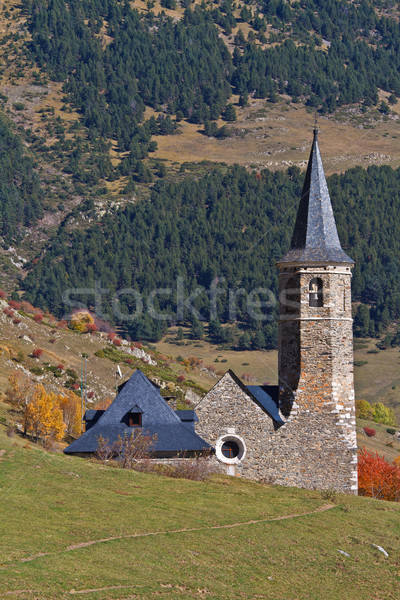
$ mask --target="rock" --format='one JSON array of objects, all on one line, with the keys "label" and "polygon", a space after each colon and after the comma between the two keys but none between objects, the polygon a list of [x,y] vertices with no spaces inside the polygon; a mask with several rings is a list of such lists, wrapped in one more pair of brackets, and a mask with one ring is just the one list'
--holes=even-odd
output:
[{"label": "rock", "polygon": [[381,552],[387,557],[390,555],[380,546],[375,544],[372,544],[373,548],[374,547]]}]

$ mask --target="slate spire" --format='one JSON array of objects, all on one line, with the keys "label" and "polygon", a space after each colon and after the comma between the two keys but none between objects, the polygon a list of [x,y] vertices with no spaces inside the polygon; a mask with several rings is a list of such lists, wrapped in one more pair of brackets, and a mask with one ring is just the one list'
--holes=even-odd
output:
[{"label": "slate spire", "polygon": [[309,159],[305,180],[298,210],[290,248],[286,254],[279,263],[317,263],[321,264],[340,263],[353,264],[353,260],[345,253],[341,247],[338,235],[318,143],[318,130],[314,128],[314,137]]}]

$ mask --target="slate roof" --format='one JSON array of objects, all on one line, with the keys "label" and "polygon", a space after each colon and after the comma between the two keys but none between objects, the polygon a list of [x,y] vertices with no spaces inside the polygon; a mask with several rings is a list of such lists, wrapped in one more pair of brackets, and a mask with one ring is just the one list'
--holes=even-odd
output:
[{"label": "slate roof", "polygon": [[174,412],[176,413],[183,422],[195,422],[199,421],[199,420],[195,411],[193,410],[175,410]]},{"label": "slate roof", "polygon": [[157,434],[157,441],[151,451],[159,455],[163,453],[170,455],[170,453],[203,451],[212,447],[196,434],[190,424],[183,423],[179,416],[171,409],[162,397],[159,391],[140,370],[137,370],[126,383],[111,405],[107,409],[93,426],[64,450],[65,454],[84,453],[94,453],[97,449],[97,438],[101,435],[111,443],[116,440],[119,436],[130,435],[137,427],[129,427],[128,416],[134,406],[139,406],[142,412],[142,426],[140,430],[152,436]]},{"label": "slate roof", "polygon": [[278,263],[286,263],[320,263],[324,264],[339,263],[354,264],[353,260],[343,251],[339,239],[324,171],[318,143],[318,131],[314,128],[314,136],[305,179],[290,248],[284,257]]},{"label": "slate roof", "polygon": [[93,409],[91,410],[86,410],[86,411],[83,418],[84,418],[85,421],[91,421],[100,417],[104,412],[104,410],[97,410]]},{"label": "slate roof", "polygon": [[284,422],[280,416],[278,408],[278,398],[279,386],[260,386],[252,385],[250,386],[246,386],[248,391],[252,394],[257,401],[279,426],[284,424]]}]

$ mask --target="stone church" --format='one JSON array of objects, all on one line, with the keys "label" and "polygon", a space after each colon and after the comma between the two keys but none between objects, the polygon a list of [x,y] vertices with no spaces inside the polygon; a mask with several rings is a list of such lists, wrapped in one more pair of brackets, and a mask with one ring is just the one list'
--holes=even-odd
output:
[{"label": "stone church", "polygon": [[229,473],[280,484],[307,488],[330,489],[357,494],[357,459],[353,367],[351,292],[351,270],[354,262],[343,250],[339,240],[315,130],[310,156],[290,249],[278,263],[280,283],[279,350],[279,386],[246,386],[229,370],[196,406],[197,417],[196,433],[213,447],[220,465]]},{"label": "stone church", "polygon": [[278,264],[280,272],[279,365],[279,386],[245,386],[232,371],[228,371],[196,406],[196,411],[173,411],[161,396],[157,386],[138,370],[119,389],[119,394],[107,410],[90,410],[85,413],[86,432],[63,451],[68,454],[89,456],[96,452],[100,435],[112,442],[119,436],[138,434],[142,430],[158,439],[150,455],[156,459],[168,459],[208,454],[227,473],[283,485],[357,493],[357,459],[353,372],[351,293],[350,279],[353,262],[342,249],[339,240],[315,131],[311,152],[290,249]]}]

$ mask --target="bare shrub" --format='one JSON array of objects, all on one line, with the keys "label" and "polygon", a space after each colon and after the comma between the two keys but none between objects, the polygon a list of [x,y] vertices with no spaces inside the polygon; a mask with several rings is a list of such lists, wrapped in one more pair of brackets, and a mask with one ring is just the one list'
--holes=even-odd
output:
[{"label": "bare shrub", "polygon": [[10,424],[9,426],[8,424],[6,431],[7,437],[12,438],[13,438],[16,432],[16,430],[15,426]]},{"label": "bare shrub", "polygon": [[112,445],[110,445],[108,438],[105,438],[101,435],[97,437],[98,448],[95,454],[96,458],[103,463],[108,462],[112,458],[113,454]]},{"label": "bare shrub", "polygon": [[138,467],[140,470],[144,470],[144,464],[149,458],[149,454],[156,443],[157,437],[156,435],[151,436],[140,431],[134,431],[129,437],[126,432],[123,438],[119,435],[116,441],[110,444],[108,439],[100,435],[97,439],[98,444],[98,448],[96,452],[96,458],[104,463],[114,459],[117,465],[125,469],[130,469]]},{"label": "bare shrub", "polygon": [[215,469],[209,460],[210,452],[194,458],[185,458],[178,463],[165,466],[161,471],[163,475],[173,478],[180,478],[197,481],[204,481],[208,479]]},{"label": "bare shrub", "polygon": [[132,433],[130,437],[125,433],[124,437],[119,436],[112,446],[114,454],[118,463],[122,468],[129,469],[133,468],[138,462],[147,459],[151,451],[155,444],[157,437],[156,435],[152,436],[138,431]]}]

